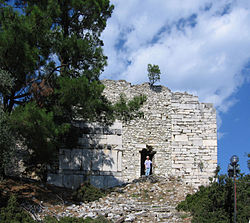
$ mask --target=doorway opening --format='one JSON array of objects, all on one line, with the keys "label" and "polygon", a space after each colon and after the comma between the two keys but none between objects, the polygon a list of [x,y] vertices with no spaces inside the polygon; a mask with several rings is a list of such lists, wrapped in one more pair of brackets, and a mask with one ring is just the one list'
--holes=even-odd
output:
[{"label": "doorway opening", "polygon": [[[147,144],[146,148],[141,151],[140,150],[141,156],[141,176],[145,175],[145,167],[144,163],[146,159],[147,156],[149,156],[149,158],[152,162],[153,165],[154,164],[154,156],[156,153],[157,152],[153,151],[153,147],[152,146],[148,146]],[[152,164],[151,166],[150,171],[150,175],[152,174],[153,170],[153,166]]]}]

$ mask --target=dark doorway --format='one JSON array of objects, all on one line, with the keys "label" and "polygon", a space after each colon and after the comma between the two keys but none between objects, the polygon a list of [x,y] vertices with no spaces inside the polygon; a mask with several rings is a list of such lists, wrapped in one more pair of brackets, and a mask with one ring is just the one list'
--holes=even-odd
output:
[{"label": "dark doorway", "polygon": [[[141,176],[144,175],[145,175],[145,168],[144,163],[146,159],[146,156],[149,156],[149,158],[152,162],[153,164],[154,162],[154,156],[156,152],[154,152],[152,147],[150,146],[146,146],[146,149],[142,149],[144,150],[140,151],[141,155]],[[151,164],[150,175],[152,174],[152,170],[153,168]]]}]

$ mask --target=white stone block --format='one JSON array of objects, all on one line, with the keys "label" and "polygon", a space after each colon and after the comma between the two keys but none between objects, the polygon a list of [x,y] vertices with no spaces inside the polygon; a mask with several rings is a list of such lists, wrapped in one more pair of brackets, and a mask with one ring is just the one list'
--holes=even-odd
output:
[{"label": "white stone block", "polygon": [[91,168],[91,161],[93,157],[92,154],[92,150],[88,149],[83,149],[82,152],[82,169],[85,170],[90,170]]},{"label": "white stone block", "polygon": [[177,141],[188,141],[188,136],[184,134],[180,134],[182,135],[175,135],[174,140]]},{"label": "white stone block", "polygon": [[103,182],[104,184],[104,188],[107,188],[117,186],[122,184],[122,182],[117,178],[113,176],[104,176]]},{"label": "white stone block", "polygon": [[100,139],[93,142],[97,142],[94,144],[99,144],[104,145],[108,144],[108,142],[107,138],[104,138]]},{"label": "white stone block", "polygon": [[68,149],[62,149],[64,150],[60,150],[59,163],[60,169],[70,169],[71,157],[71,151]]},{"label": "white stone block", "polygon": [[73,149],[71,152],[71,158],[70,165],[70,169],[75,170],[79,170],[81,168],[82,162],[82,150],[80,149]]},{"label": "white stone block", "polygon": [[56,186],[62,187],[63,185],[62,178],[62,174],[51,174],[49,173],[47,177],[47,183],[52,184]]},{"label": "white stone block", "polygon": [[217,129],[217,125],[215,124],[210,124],[209,127],[209,129]]},{"label": "white stone block", "polygon": [[111,129],[122,129],[122,122],[117,121],[116,120],[110,128]]},{"label": "white stone block", "polygon": [[190,153],[193,154],[197,154],[199,150],[196,148],[194,148],[190,150]]},{"label": "white stone block", "polygon": [[217,140],[203,140],[203,146],[217,146]]},{"label": "white stone block", "polygon": [[118,159],[117,155],[118,151],[116,150],[103,150],[103,151],[105,155],[103,159],[103,171],[115,171],[116,173],[118,164]]},{"label": "white stone block", "polygon": [[111,160],[113,160],[111,164],[112,164],[111,167],[111,171],[117,172],[118,162],[118,151],[116,150],[112,150],[111,153]]},{"label": "white stone block", "polygon": [[122,151],[118,151],[118,160],[117,169],[118,171],[122,171]]},{"label": "white stone block", "polygon": [[104,188],[104,176],[90,176],[90,183],[96,187],[100,188]]},{"label": "white stone block", "polygon": [[74,175],[63,175],[63,185],[64,187],[73,189],[74,187]]},{"label": "white stone block", "polygon": [[184,165],[178,164],[172,164],[172,168],[182,168],[183,166]]},{"label": "white stone block", "polygon": [[114,135],[107,135],[107,144],[112,145],[122,145],[122,136]]},{"label": "white stone block", "polygon": [[102,171],[103,167],[103,155],[102,150],[96,150],[96,149],[92,151],[93,155],[92,156],[93,158],[91,160],[91,164],[92,170],[97,170]]}]

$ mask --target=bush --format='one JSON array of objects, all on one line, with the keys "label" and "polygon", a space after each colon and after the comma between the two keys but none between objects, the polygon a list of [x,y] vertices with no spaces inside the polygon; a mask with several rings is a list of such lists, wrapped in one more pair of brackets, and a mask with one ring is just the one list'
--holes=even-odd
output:
[{"label": "bush", "polygon": [[[8,201],[8,205],[7,206],[2,208],[0,214],[0,222],[3,223],[36,223],[29,215],[29,214],[20,207],[15,196],[11,195]],[[64,217],[62,218],[58,221],[55,217],[47,216],[43,221],[43,223],[110,223],[110,221],[103,216],[100,216],[95,219],[89,218],[89,217],[85,219],[81,218],[71,217]]]},{"label": "bush", "polygon": [[48,216],[44,219],[44,221],[42,222],[47,223],[84,223],[84,219],[80,218],[70,217],[64,217],[59,220],[59,222],[56,218]]},{"label": "bush", "polygon": [[104,194],[101,190],[90,184],[90,182],[84,182],[73,194],[73,198],[75,201],[82,202],[89,202],[97,200],[102,197],[104,196]]},{"label": "bush", "polygon": [[13,195],[11,195],[8,201],[8,203],[7,207],[3,207],[1,210],[0,217],[0,222],[9,223],[35,223],[35,221],[30,217],[28,213],[23,210],[19,205],[15,196]]},{"label": "bush", "polygon": [[[180,203],[177,207],[177,211],[178,210],[190,211],[193,217],[192,222],[197,223],[203,222],[206,223],[214,222],[221,223],[233,222],[234,202],[233,180],[224,175],[218,177],[218,182],[212,182],[208,187],[201,186],[197,192],[192,195],[188,195],[185,200]],[[249,185],[250,175],[242,176],[237,180],[237,222],[248,222],[250,215],[249,196],[250,198],[250,189]]]},{"label": "bush", "polygon": [[92,219],[88,217],[86,218],[84,223],[111,223],[111,221],[110,221],[106,218],[104,216],[100,216],[95,219]]},{"label": "bush", "polygon": [[15,149],[15,139],[11,130],[9,122],[9,114],[3,111],[2,107],[1,106],[1,101],[0,104],[0,155],[0,182],[5,176],[5,169],[7,165],[10,161],[14,153]]},{"label": "bush", "polygon": [[6,195],[4,195],[3,189],[0,188],[0,212],[1,214],[1,209],[2,207],[6,207],[8,202],[8,196]]}]

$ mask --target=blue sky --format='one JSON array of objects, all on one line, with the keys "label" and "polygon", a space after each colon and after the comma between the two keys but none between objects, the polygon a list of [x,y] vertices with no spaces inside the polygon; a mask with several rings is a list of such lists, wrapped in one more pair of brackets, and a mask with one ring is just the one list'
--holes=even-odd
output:
[{"label": "blue sky", "polygon": [[250,26],[250,0],[244,0],[156,0],[129,0],[123,1],[111,0],[115,7],[112,17],[108,21],[107,27],[102,35],[104,42],[104,52],[108,57],[108,65],[101,77],[118,80],[123,79],[135,84],[147,82],[147,63],[159,65],[162,74],[160,84],[168,87],[173,91],[185,91],[198,96],[201,102],[213,103],[217,111],[218,141],[218,162],[222,168],[222,173],[226,173],[230,157],[235,154],[239,156],[242,172],[249,173],[246,153],[250,153]]}]

